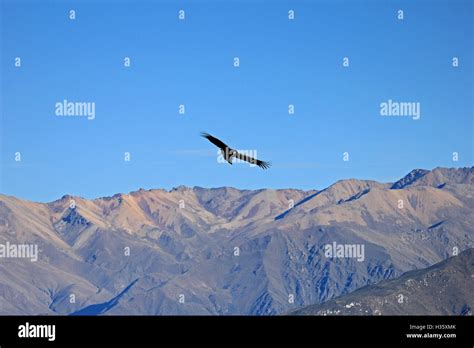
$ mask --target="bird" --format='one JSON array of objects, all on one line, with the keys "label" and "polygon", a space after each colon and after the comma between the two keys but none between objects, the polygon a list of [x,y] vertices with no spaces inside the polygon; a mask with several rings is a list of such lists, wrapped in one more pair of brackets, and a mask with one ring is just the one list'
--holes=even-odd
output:
[{"label": "bird", "polygon": [[201,136],[205,138],[220,149],[222,154],[224,158],[228,163],[232,165],[233,157],[250,163],[258,166],[263,169],[268,169],[271,165],[271,163],[254,158],[245,154],[241,154],[236,150],[231,148],[223,142],[215,137],[207,133],[203,132],[202,131]]}]

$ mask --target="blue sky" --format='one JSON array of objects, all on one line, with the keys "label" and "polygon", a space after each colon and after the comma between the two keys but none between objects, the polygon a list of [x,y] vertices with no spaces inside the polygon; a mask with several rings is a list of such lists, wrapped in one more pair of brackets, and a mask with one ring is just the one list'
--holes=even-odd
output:
[{"label": "blue sky", "polygon": [[[473,8],[472,1],[215,1],[25,1],[1,0],[1,146],[1,192],[32,200],[51,201],[67,193],[91,198],[144,188],[171,188],[179,185],[212,187],[321,189],[340,179],[355,178],[388,181],[396,180],[414,168],[473,166]],[[236,149],[257,150],[259,158],[273,162],[272,168],[266,171],[241,164],[228,165],[217,163],[216,149],[198,134],[202,131],[210,132]],[[96,103],[96,115],[94,121],[82,117],[59,117],[55,115],[55,104],[64,100]],[[380,103],[389,100],[421,103],[421,116],[418,121],[408,117],[381,117]],[[177,20],[180,8],[186,11],[186,21]],[[123,67],[123,57],[131,57],[131,68]],[[288,115],[288,104],[295,104],[295,115]],[[233,67],[233,57],[240,57],[240,68]],[[452,57],[459,57],[459,67],[452,68]],[[398,9],[404,10],[404,21],[397,20]],[[342,67],[343,56],[350,59],[350,67]],[[295,20],[288,21],[289,9],[295,10]],[[14,67],[15,57],[22,58],[22,67]],[[452,152],[459,152],[459,162],[452,162]],[[178,113],[179,104],[185,104],[185,116]],[[71,8],[77,12],[73,22],[68,16]],[[131,152],[131,162],[124,161],[124,152]],[[21,152],[21,162],[15,162],[15,152]],[[349,161],[343,161],[343,154],[348,151]]]}]

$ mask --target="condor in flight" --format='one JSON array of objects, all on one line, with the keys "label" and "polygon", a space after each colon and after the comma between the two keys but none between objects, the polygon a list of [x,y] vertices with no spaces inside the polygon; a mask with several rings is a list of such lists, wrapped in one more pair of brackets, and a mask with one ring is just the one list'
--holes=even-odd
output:
[{"label": "condor in flight", "polygon": [[233,149],[229,147],[223,142],[207,133],[201,133],[201,135],[219,148],[220,148],[222,154],[224,158],[228,163],[232,165],[232,160],[234,157],[241,160],[245,161],[258,166],[263,169],[267,169],[271,166],[270,162],[263,161],[256,159],[244,154],[239,153],[238,151]]}]

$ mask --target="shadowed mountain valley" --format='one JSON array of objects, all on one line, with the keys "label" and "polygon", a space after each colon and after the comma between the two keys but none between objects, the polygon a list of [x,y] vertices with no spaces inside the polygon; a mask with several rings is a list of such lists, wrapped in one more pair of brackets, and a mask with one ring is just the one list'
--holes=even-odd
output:
[{"label": "shadowed mountain valley", "polygon": [[386,280],[374,285],[364,287],[349,294],[328,301],[322,304],[305,307],[292,313],[296,315],[418,315],[422,313],[426,315],[473,315],[474,297],[474,247],[426,269],[410,271],[393,280]]}]

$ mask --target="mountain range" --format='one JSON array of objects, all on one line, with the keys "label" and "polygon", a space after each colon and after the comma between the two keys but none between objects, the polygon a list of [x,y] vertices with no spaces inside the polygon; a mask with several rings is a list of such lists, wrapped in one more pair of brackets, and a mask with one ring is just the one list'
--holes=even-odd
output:
[{"label": "mountain range", "polygon": [[[38,245],[39,254],[37,262],[24,258],[0,257],[0,315],[48,314],[213,315],[273,315],[291,312],[309,305],[317,305],[328,301],[350,295],[365,296],[362,288],[399,277],[406,272],[425,269],[474,246],[474,167],[468,168],[436,168],[432,170],[414,170],[396,182],[390,183],[353,179],[341,180],[322,190],[279,189],[241,190],[229,187],[208,188],[182,186],[169,190],[143,190],[90,200],[69,195],[48,203],[34,202],[0,194],[0,245]],[[443,309],[444,313],[456,315],[464,311],[461,303]],[[328,246],[342,246],[342,255],[327,256]],[[429,306],[419,306],[406,312],[438,313]],[[363,258],[347,255],[353,245],[364,252]],[[376,308],[369,303],[363,308]]]}]

